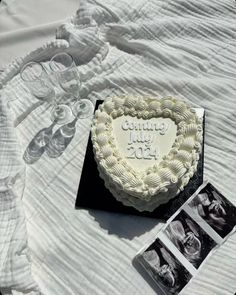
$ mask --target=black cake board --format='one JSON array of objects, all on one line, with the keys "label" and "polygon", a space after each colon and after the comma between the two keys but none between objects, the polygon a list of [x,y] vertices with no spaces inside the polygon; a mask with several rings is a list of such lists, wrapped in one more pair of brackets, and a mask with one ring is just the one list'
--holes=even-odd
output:
[{"label": "black cake board", "polygon": [[[194,175],[190,180],[188,184],[183,191],[178,194],[175,198],[171,199],[168,203],[161,205],[152,212],[140,212],[134,208],[123,205],[123,204],[115,199],[109,190],[105,187],[103,179],[99,175],[96,162],[94,158],[93,147],[90,134],[88,141],[81,177],[76,200],[75,207],[77,209],[92,209],[127,214],[135,215],[167,220],[174,212],[180,208],[183,204],[197,189],[203,182],[204,153],[204,144],[205,122],[205,118],[203,115],[203,146],[196,173]],[[95,111],[102,101],[100,99],[96,104]]]}]

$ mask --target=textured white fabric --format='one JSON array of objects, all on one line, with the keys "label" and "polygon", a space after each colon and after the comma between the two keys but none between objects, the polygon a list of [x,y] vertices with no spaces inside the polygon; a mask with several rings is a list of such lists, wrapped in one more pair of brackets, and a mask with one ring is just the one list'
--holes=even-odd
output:
[{"label": "textured white fabric", "polygon": [[27,245],[27,238],[24,213],[23,211],[21,199],[24,188],[25,180],[25,170],[23,162],[20,157],[21,153],[21,148],[14,128],[12,124],[12,118],[7,101],[1,98],[0,101],[0,164],[1,162],[0,171],[0,287],[11,287],[26,291],[37,288],[36,284],[31,277],[31,271],[29,265],[29,253]]},{"label": "textured white fabric", "polygon": [[31,0],[5,0],[0,2],[0,69],[5,65],[12,61],[13,58],[19,57],[40,46],[44,43],[54,38],[56,29],[67,18],[69,18],[74,15],[79,6],[79,0],[62,0],[58,1],[50,0],[43,0],[39,1]]},{"label": "textured white fabric", "polygon": [[[234,1],[160,0],[119,1],[107,0],[100,1],[90,0],[86,6],[83,2],[73,23],[68,24],[58,31],[58,37],[67,39],[71,44],[71,52],[84,63],[79,66],[82,83],[80,95],[93,101],[125,93],[152,95],[159,97],[167,95],[175,95],[188,101],[194,105],[204,107],[206,111],[205,176],[236,205],[236,162],[235,157],[236,131],[236,74],[235,70],[236,52],[236,29],[235,25],[236,7]],[[109,213],[81,210],[74,210],[76,196],[90,124],[90,119],[77,121],[77,131],[73,140],[60,158],[51,159],[44,155],[34,165],[26,165],[25,184],[23,200],[27,223],[29,249],[31,253],[33,275],[43,294],[100,294],[128,294],[155,294],[155,292],[133,267],[132,260],[138,250],[157,233],[162,224],[155,220]],[[32,97],[21,82],[18,74],[3,88],[1,100],[9,102],[21,147],[19,160],[30,141],[39,130],[50,125],[50,108],[48,103],[37,105],[37,100]],[[210,257],[197,276],[188,286],[182,294],[205,295],[233,295],[236,289],[236,236],[232,235],[227,242]],[[12,147],[14,151],[19,147],[13,142]],[[20,232],[25,242],[24,231]],[[46,55],[42,59],[46,62]],[[88,185],[92,185],[88,178]],[[95,192],[94,197],[99,198]],[[3,108],[3,113],[8,115]]]}]

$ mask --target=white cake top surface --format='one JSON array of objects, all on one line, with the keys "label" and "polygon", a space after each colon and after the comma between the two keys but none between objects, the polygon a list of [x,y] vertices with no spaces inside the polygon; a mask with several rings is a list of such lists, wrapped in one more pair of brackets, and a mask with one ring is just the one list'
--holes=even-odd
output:
[{"label": "white cake top surface", "polygon": [[136,118],[126,115],[128,116],[120,116],[112,121],[112,126],[116,144],[122,156],[135,170],[139,172],[143,171],[152,165],[160,163],[163,157],[169,153],[176,138],[177,126],[174,121],[169,118],[152,118],[148,119]]},{"label": "white cake top surface", "polygon": [[109,187],[115,188],[119,196],[121,191],[126,194],[127,198],[131,198],[133,203],[138,199],[146,202],[159,203],[150,199],[159,197],[162,202],[171,198],[181,191],[193,175],[196,170],[200,152],[201,152],[202,132],[202,122],[196,114],[195,110],[182,100],[171,97],[167,97],[162,99],[135,97],[116,97],[110,98],[101,104],[95,114],[92,129],[92,136],[95,158],[98,164],[100,173],[106,181],[110,183]]}]

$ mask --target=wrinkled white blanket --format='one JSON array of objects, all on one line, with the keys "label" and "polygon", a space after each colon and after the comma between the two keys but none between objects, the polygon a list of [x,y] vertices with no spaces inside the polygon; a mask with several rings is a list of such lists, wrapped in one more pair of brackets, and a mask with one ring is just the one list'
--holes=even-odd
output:
[{"label": "wrinkled white blanket", "polygon": [[79,0],[59,0],[56,4],[54,0],[43,0],[36,2],[33,0],[2,0],[0,3],[0,69],[9,63],[15,58],[20,57],[26,53],[39,47],[44,43],[54,38],[56,29],[67,19],[71,18],[75,13],[79,5]]},{"label": "wrinkled white blanket", "polygon": [[[26,165],[22,160],[23,153],[30,141],[39,130],[50,125],[50,108],[48,104],[40,104],[30,94],[21,82],[16,68],[24,61],[20,62],[3,73],[0,82],[5,85],[1,91],[0,106],[0,184],[0,288],[12,288],[12,290],[37,293],[37,287],[44,294],[56,295],[89,294],[103,295],[118,294],[155,294],[155,292],[133,267],[132,260],[138,250],[157,233],[161,226],[158,221],[139,217],[82,210],[74,210],[76,196],[90,124],[90,119],[77,121],[77,131],[73,140],[61,157],[52,159],[44,155],[33,165]],[[86,3],[82,2],[75,18],[57,31],[57,38],[66,39],[70,44],[70,50],[76,58],[81,75],[82,84],[80,95],[93,101],[97,99],[105,99],[109,96],[127,93],[156,96],[175,95],[188,101],[193,105],[204,107],[206,111],[205,176],[236,205],[236,162],[235,157],[236,135],[236,29],[235,25],[236,7],[234,1],[160,0],[117,1],[113,0],[90,0]],[[236,236],[232,235],[226,243],[211,256],[198,275],[188,286],[182,294],[231,295],[236,292]],[[50,46],[40,50],[39,59],[46,63],[53,51]],[[37,56],[37,52],[27,58]],[[25,223],[22,204],[26,217]],[[32,265],[32,276],[29,272]],[[100,197],[94,193],[94,198]],[[92,185],[88,178],[88,185]]]}]

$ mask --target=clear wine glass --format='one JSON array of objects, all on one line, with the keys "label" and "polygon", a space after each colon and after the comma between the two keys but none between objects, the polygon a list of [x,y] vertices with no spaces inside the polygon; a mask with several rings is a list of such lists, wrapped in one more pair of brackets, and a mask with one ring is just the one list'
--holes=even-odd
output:
[{"label": "clear wine glass", "polygon": [[24,83],[30,91],[37,99],[50,101],[49,100],[55,99],[55,91],[54,89],[47,78],[47,74],[43,67],[40,63],[36,62],[29,62],[23,66],[20,72],[20,76]]},{"label": "clear wine glass", "polygon": [[75,117],[83,119],[87,118],[92,116],[94,108],[94,106],[92,102],[90,100],[86,99],[81,99],[76,102],[75,103],[72,107],[72,112]]},{"label": "clear wine glass", "polygon": [[77,96],[80,88],[80,79],[79,74],[77,70],[76,65],[72,56],[65,52],[61,52],[54,55],[49,63],[51,71],[55,74],[58,81],[60,85],[65,92],[68,92],[76,96]]},{"label": "clear wine glass", "polygon": [[55,121],[58,125],[62,125],[66,123],[71,119],[72,113],[71,109],[68,105],[59,103],[54,100],[53,103],[53,108],[51,112],[51,119],[53,123]]},{"label": "clear wine glass", "polygon": [[70,119],[72,115],[72,111],[71,111],[70,107],[62,104],[58,104],[56,100],[56,94],[53,86],[50,82],[49,76],[48,75],[44,68],[40,63],[32,61],[28,63],[23,66],[20,72],[20,76],[24,83],[30,91],[37,99],[44,100],[50,102],[53,106],[51,113],[51,118],[52,122],[56,122],[58,124],[63,124],[67,123]]},{"label": "clear wine glass", "polygon": [[75,97],[77,101],[72,107],[72,111],[75,117],[82,118],[90,117],[93,113],[94,106],[90,100],[86,99],[81,100],[79,96],[79,92],[81,84],[80,81],[80,77],[74,60],[72,56],[65,52],[61,52],[53,56],[50,62],[50,68],[56,76],[57,80],[61,87],[65,92],[69,93]]}]

